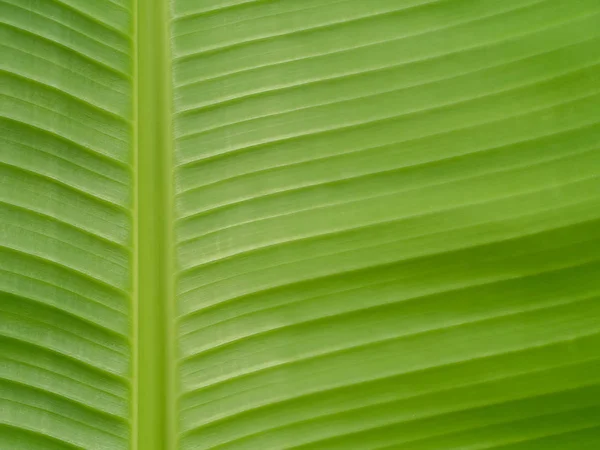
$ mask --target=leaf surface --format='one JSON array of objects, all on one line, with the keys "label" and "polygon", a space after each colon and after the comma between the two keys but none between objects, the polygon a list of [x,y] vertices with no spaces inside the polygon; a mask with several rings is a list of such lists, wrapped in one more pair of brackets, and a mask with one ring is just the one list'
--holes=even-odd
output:
[{"label": "leaf surface", "polygon": [[171,0],[47,0],[1,0],[0,121],[0,449],[212,449],[591,450],[600,447],[600,151],[600,6],[596,0]]},{"label": "leaf surface", "polygon": [[4,0],[0,4],[1,63],[0,72],[0,292],[0,449],[128,448],[130,432],[131,399],[130,380],[131,351],[132,163],[132,76],[128,6],[105,1],[77,2]]}]

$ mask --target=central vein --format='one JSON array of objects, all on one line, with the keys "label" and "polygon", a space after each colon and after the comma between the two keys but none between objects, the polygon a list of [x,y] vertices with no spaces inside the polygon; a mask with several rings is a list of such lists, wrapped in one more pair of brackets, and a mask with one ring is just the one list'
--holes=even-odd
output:
[{"label": "central vein", "polygon": [[134,381],[132,411],[133,415],[132,446],[133,450],[169,450],[175,448],[175,414],[173,334],[174,313],[173,264],[173,230],[172,187],[173,159],[171,128],[171,91],[169,21],[168,0],[137,0],[135,43],[136,58],[135,85],[136,191],[135,223],[136,235],[136,266],[134,284],[135,297],[134,356]]}]

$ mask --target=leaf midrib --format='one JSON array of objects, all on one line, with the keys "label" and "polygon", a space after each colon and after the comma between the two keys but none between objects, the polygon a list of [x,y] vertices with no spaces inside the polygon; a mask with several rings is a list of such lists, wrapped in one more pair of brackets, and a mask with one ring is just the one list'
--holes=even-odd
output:
[{"label": "leaf midrib", "polygon": [[169,26],[170,14],[166,0],[137,0],[135,5],[134,50],[134,145],[135,202],[133,213],[134,228],[133,321],[132,339],[134,348],[132,381],[132,449],[163,450],[176,448],[175,413],[174,303],[173,232],[173,158],[171,101],[171,76]]}]

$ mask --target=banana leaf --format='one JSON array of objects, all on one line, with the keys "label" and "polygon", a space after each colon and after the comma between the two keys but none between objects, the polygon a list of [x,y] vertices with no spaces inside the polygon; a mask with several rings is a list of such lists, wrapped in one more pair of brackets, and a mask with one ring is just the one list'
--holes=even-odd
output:
[{"label": "banana leaf", "polygon": [[594,0],[0,0],[0,450],[102,449],[107,450],[597,450],[600,446],[600,2]]}]

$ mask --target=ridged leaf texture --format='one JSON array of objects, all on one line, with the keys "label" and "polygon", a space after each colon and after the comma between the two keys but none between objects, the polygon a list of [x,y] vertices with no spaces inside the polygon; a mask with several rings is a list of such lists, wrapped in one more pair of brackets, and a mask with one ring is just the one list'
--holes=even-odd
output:
[{"label": "ridged leaf texture", "polygon": [[600,1],[591,0],[0,0],[0,450],[118,449],[145,450],[598,450],[600,444]]}]

